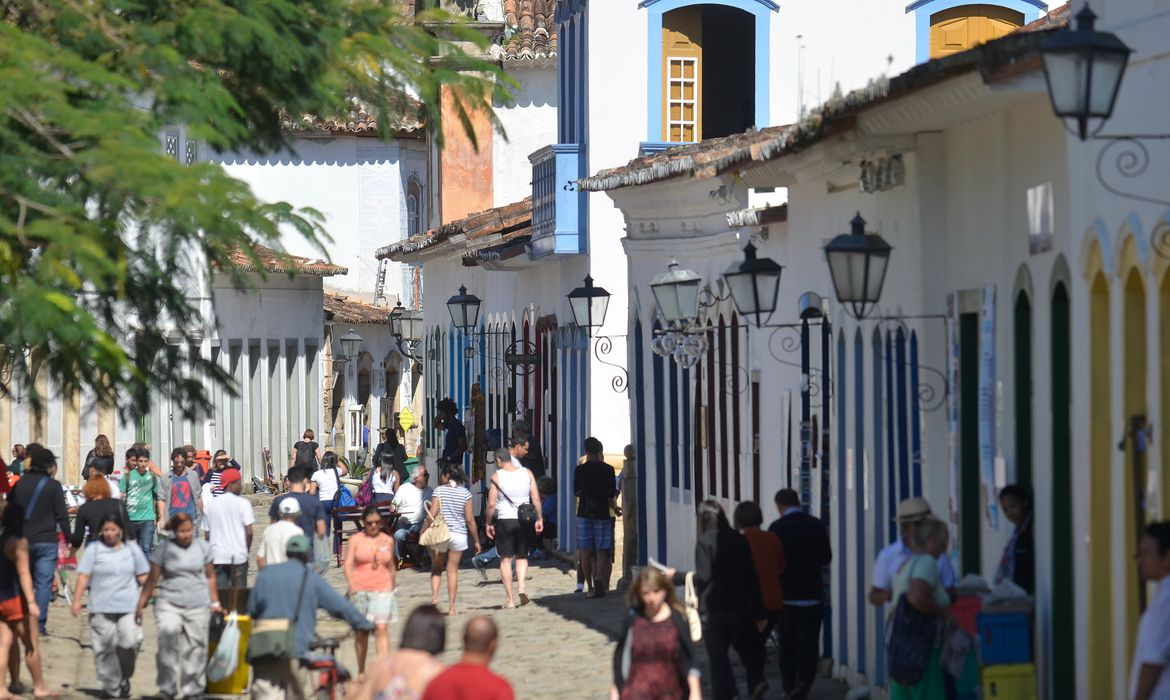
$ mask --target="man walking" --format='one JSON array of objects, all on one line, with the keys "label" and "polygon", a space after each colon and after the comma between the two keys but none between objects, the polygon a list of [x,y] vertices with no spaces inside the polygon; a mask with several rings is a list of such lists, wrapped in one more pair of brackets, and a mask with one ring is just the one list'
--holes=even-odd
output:
[{"label": "man walking", "polygon": [[25,515],[23,535],[29,541],[29,554],[36,604],[39,609],[38,628],[41,635],[45,635],[47,619],[58,555],[58,529],[69,539],[71,533],[67,509],[61,484],[50,476],[50,471],[56,467],[56,459],[52,452],[41,447],[29,450],[28,466],[24,475],[14,487],[10,495],[10,502],[21,507]]},{"label": "man walking", "polygon": [[614,469],[605,462],[603,444],[597,439],[589,436],[583,445],[587,460],[575,468],[573,482],[574,495],[578,498],[576,515],[577,545],[580,551],[583,574],[589,591],[586,597],[602,597],[607,592],[611,576],[612,561],[610,555],[613,548],[613,527],[609,516],[611,508],[620,515],[620,511],[615,502],[617,494]]},{"label": "man walking", "polygon": [[293,536],[305,534],[298,522],[301,511],[298,501],[294,499],[286,499],[279,504],[279,512],[280,520],[271,524],[265,531],[256,557],[258,568],[262,569],[269,565],[279,564],[287,561],[286,551],[287,543]]},{"label": "man walking", "polygon": [[464,654],[459,662],[449,667],[433,679],[427,687],[422,700],[514,700],[514,693],[508,681],[490,671],[488,667],[498,648],[498,628],[491,618],[484,616],[476,616],[469,620],[465,628],[463,639]]},{"label": "man walking", "polygon": [[248,556],[252,542],[254,517],[251,504],[239,495],[242,489],[241,473],[236,468],[222,470],[220,482],[224,493],[207,504],[204,518],[207,532],[205,534],[211,547],[218,588],[247,588]]},{"label": "man walking", "polygon": [[269,510],[270,522],[275,523],[282,519],[280,508],[287,500],[295,501],[299,507],[296,522],[306,536],[312,538],[325,536],[325,514],[319,498],[308,492],[308,475],[303,467],[290,467],[286,475],[289,492],[274,499]]},{"label": "man walking", "polygon": [[200,528],[202,511],[199,499],[200,487],[199,477],[188,465],[183,448],[175,448],[171,454],[171,472],[160,479],[159,488],[162,505],[162,522],[165,527],[173,515],[179,512],[184,512],[191,516],[198,534]]},{"label": "man walking", "polygon": [[131,447],[126,453],[126,468],[121,484],[122,497],[125,502],[130,524],[128,538],[137,541],[145,556],[149,559],[153,550],[156,530],[156,523],[160,521],[166,505],[160,494],[158,479],[149,471],[149,454],[144,450]]},{"label": "man walking", "polygon": [[[905,543],[912,540],[919,525],[932,515],[930,504],[924,498],[908,498],[899,504],[895,521],[899,524],[900,532],[899,537],[892,543],[880,551],[875,561],[873,573],[873,584],[867,598],[872,605],[878,606],[891,601],[894,576],[904,562],[914,554]],[[950,557],[944,555],[936,560],[939,577],[942,587],[954,598],[957,579]]]},{"label": "man walking", "polygon": [[780,578],[784,600],[780,657],[782,681],[789,697],[798,700],[808,697],[816,677],[820,647],[824,597],[823,569],[830,564],[832,555],[827,527],[818,519],[802,511],[798,493],[788,488],[776,492],[775,500],[780,516],[768,529],[781,539],[788,566]]},{"label": "man walking", "polygon": [[[303,535],[294,535],[288,542],[285,550],[288,560],[282,563],[268,565],[258,573],[248,601],[248,613],[256,627],[262,627],[261,620],[295,620],[295,642],[292,659],[253,663],[251,700],[302,700],[315,697],[315,676],[311,671],[300,668],[297,659],[308,653],[310,641],[315,637],[316,613],[318,609],[324,610],[334,617],[343,620],[356,630],[371,632],[375,626],[348,601],[338,593],[309,566],[312,558],[312,543]],[[225,492],[215,503],[221,502],[229,494]]]}]

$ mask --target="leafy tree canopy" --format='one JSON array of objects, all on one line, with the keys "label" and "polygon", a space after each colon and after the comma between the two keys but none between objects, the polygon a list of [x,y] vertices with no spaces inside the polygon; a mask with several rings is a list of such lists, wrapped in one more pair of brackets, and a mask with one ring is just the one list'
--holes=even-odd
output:
[{"label": "leafy tree canopy", "polygon": [[[184,412],[195,413],[209,402],[205,382],[230,386],[230,377],[206,359],[182,356],[178,347],[197,341],[200,314],[190,293],[216,269],[245,283],[244,274],[223,263],[231,252],[278,240],[281,226],[290,226],[319,245],[327,239],[317,212],[257,200],[248,186],[211,163],[185,165],[163,153],[159,137],[167,128],[182,125],[190,136],[218,151],[274,152],[290,146],[281,115],[344,115],[358,104],[374,115],[384,133],[417,94],[427,123],[438,124],[441,87],[451,90],[457,114],[471,138],[469,111],[491,112],[492,91],[505,80],[497,68],[460,47],[483,47],[484,39],[453,18],[435,10],[409,19],[394,2],[367,0],[0,0],[0,321],[0,363],[6,392],[20,381],[37,408],[44,398],[29,379],[39,372],[64,392],[88,390],[129,417],[158,386],[178,400]],[[430,21],[442,24],[444,39],[425,28]]]}]

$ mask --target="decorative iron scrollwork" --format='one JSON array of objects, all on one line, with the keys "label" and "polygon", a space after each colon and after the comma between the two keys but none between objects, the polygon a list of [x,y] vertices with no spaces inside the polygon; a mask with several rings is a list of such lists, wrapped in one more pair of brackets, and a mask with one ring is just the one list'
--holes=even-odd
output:
[{"label": "decorative iron scrollwork", "polygon": [[627,390],[628,384],[628,372],[626,368],[617,363],[605,359],[613,352],[613,342],[611,338],[607,336],[599,336],[595,339],[594,350],[594,355],[598,362],[613,368],[617,371],[610,381],[611,388],[616,393],[623,393]]}]

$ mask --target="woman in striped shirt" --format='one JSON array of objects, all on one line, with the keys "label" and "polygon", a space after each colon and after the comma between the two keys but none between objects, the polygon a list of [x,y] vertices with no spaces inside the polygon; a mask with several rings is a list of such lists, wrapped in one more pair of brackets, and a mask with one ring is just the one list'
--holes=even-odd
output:
[{"label": "woman in striped shirt", "polygon": [[433,547],[431,578],[432,603],[438,606],[439,592],[442,573],[446,568],[449,603],[448,616],[457,614],[455,603],[458,585],[458,571],[463,552],[472,544],[477,555],[481,550],[471,500],[471,493],[466,487],[466,478],[460,466],[446,464],[439,471],[440,486],[435,489],[432,499],[427,507],[428,513],[420,533],[425,532],[434,518],[441,512],[451,534],[451,541]]}]

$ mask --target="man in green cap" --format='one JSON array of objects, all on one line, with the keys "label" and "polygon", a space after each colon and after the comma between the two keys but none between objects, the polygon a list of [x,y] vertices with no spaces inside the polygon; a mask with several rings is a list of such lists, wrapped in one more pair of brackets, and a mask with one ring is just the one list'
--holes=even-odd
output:
[{"label": "man in green cap", "polygon": [[294,535],[286,544],[287,562],[267,566],[258,573],[248,601],[248,613],[254,622],[267,619],[289,619],[295,621],[295,646],[293,659],[260,663],[253,665],[252,700],[276,700],[309,698],[314,696],[316,680],[312,674],[299,666],[298,659],[306,654],[310,642],[315,636],[316,611],[321,608],[334,617],[346,621],[356,630],[373,631],[373,624],[310,567],[313,548],[309,539],[303,535]]}]

